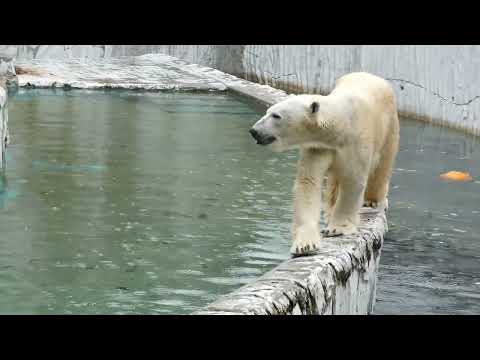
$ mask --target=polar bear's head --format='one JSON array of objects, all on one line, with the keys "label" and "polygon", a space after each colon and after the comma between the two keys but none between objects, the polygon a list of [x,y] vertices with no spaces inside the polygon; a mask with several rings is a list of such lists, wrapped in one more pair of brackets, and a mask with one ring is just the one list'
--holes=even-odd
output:
[{"label": "polar bear's head", "polygon": [[290,97],[270,107],[266,112],[265,116],[255,123],[249,131],[258,144],[266,146],[270,145],[273,151],[281,151],[317,141],[318,135],[315,131],[319,126],[322,121],[322,116],[319,110],[320,106],[320,96],[314,95],[299,95]]}]

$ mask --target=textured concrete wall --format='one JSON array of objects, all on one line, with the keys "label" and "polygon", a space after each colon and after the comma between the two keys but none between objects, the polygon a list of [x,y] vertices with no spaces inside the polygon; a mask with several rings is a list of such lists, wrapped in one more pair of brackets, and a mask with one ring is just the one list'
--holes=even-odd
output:
[{"label": "textured concrete wall", "polygon": [[354,71],[368,71],[392,81],[398,101],[399,111],[404,115],[438,123],[445,123],[480,135],[480,73],[479,69],[480,57],[480,46],[416,46],[314,46],[248,45],[243,58],[246,79],[269,84],[280,89],[299,92],[327,93],[333,89],[335,79],[346,73]]},{"label": "textured concrete wall", "polygon": [[6,146],[10,139],[8,128],[8,86],[12,81],[16,83],[16,79],[14,67],[14,61],[16,54],[16,48],[11,46],[0,46],[0,153],[0,169],[5,169],[5,156]]},{"label": "textured concrete wall", "polygon": [[480,46],[377,46],[363,47],[361,64],[363,70],[376,73],[393,82],[397,96],[399,109],[405,114],[415,117],[424,117],[428,120],[452,125],[476,134],[480,134]]},{"label": "textured concrete wall", "polygon": [[361,56],[362,46],[325,46],[281,45],[250,45],[245,48],[243,61],[244,65],[245,77],[249,80],[266,83],[274,87],[294,92],[325,93],[330,91],[336,79],[345,74],[361,70]]},{"label": "textured concrete wall", "polygon": [[463,129],[480,135],[480,71],[478,71],[480,60],[480,46],[470,45],[441,46],[411,45],[376,46],[366,45],[199,45],[30,45],[6,46],[0,45],[0,58],[2,52],[19,59],[46,58],[68,58],[77,57],[102,58],[143,55],[149,53],[162,53],[202,65],[209,66],[234,75],[291,92],[327,93],[332,89],[335,79],[346,73],[354,71],[368,71],[388,79],[393,83],[398,100],[399,111],[404,115]]},{"label": "textured concrete wall", "polygon": [[117,58],[127,56],[136,56],[159,53],[166,54],[203,65],[214,66],[217,60],[217,49],[219,49],[221,59],[225,53],[224,48],[228,48],[228,46],[197,45],[0,45],[0,58],[2,53],[19,60],[44,59],[58,59],[81,58],[97,59],[106,58]]},{"label": "textured concrete wall", "polygon": [[0,169],[4,168],[5,162],[5,141],[8,117],[7,102],[7,88],[6,84],[7,80],[7,76],[13,71],[13,64],[12,60],[15,55],[15,49],[11,47],[9,48],[0,46]]},{"label": "textured concrete wall", "polygon": [[8,119],[7,96],[7,90],[5,82],[0,75],[0,152],[1,150],[0,159],[0,169],[3,169],[5,165],[5,150],[7,134],[8,128],[7,129]]}]

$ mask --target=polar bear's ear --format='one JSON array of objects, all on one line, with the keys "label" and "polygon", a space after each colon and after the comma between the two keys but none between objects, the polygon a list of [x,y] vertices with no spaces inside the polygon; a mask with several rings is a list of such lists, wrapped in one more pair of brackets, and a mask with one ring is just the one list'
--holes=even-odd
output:
[{"label": "polar bear's ear", "polygon": [[319,107],[319,103],[318,102],[314,102],[310,105],[311,111],[312,113],[316,113],[318,111]]}]

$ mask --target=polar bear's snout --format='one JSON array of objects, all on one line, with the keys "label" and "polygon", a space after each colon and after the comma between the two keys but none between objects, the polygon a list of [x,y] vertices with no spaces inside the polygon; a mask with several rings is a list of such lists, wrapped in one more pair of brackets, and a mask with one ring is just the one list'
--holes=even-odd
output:
[{"label": "polar bear's snout", "polygon": [[268,145],[272,143],[276,140],[276,137],[271,135],[260,132],[256,130],[252,127],[249,131],[252,136],[257,142],[257,144],[264,145]]}]

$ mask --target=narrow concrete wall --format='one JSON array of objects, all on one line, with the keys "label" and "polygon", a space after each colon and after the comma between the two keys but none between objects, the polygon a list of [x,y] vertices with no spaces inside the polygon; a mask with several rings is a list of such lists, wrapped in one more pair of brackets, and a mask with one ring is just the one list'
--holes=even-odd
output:
[{"label": "narrow concrete wall", "polygon": [[4,169],[6,165],[5,158],[6,147],[10,140],[10,134],[8,130],[8,87],[17,81],[13,62],[15,54],[11,49],[3,49],[0,45],[0,149],[1,153],[0,160],[0,169]]},{"label": "narrow concrete wall", "polygon": [[0,152],[1,150],[0,159],[0,169],[5,169],[5,156],[6,144],[9,140],[8,125],[8,97],[7,84],[14,78],[15,74],[13,60],[15,53],[12,49],[3,49],[0,45]]},{"label": "narrow concrete wall", "polygon": [[0,148],[1,152],[0,161],[0,169],[3,169],[5,166],[6,146],[6,142],[8,130],[8,119],[7,90],[5,81],[0,77]]},{"label": "narrow concrete wall", "polygon": [[194,313],[194,315],[364,315],[372,313],[375,303],[377,274],[384,234],[387,230],[386,214],[375,212],[361,214],[362,224],[359,235],[323,239],[321,247],[317,255],[295,258],[287,261],[250,284],[222,297],[201,310]]}]

